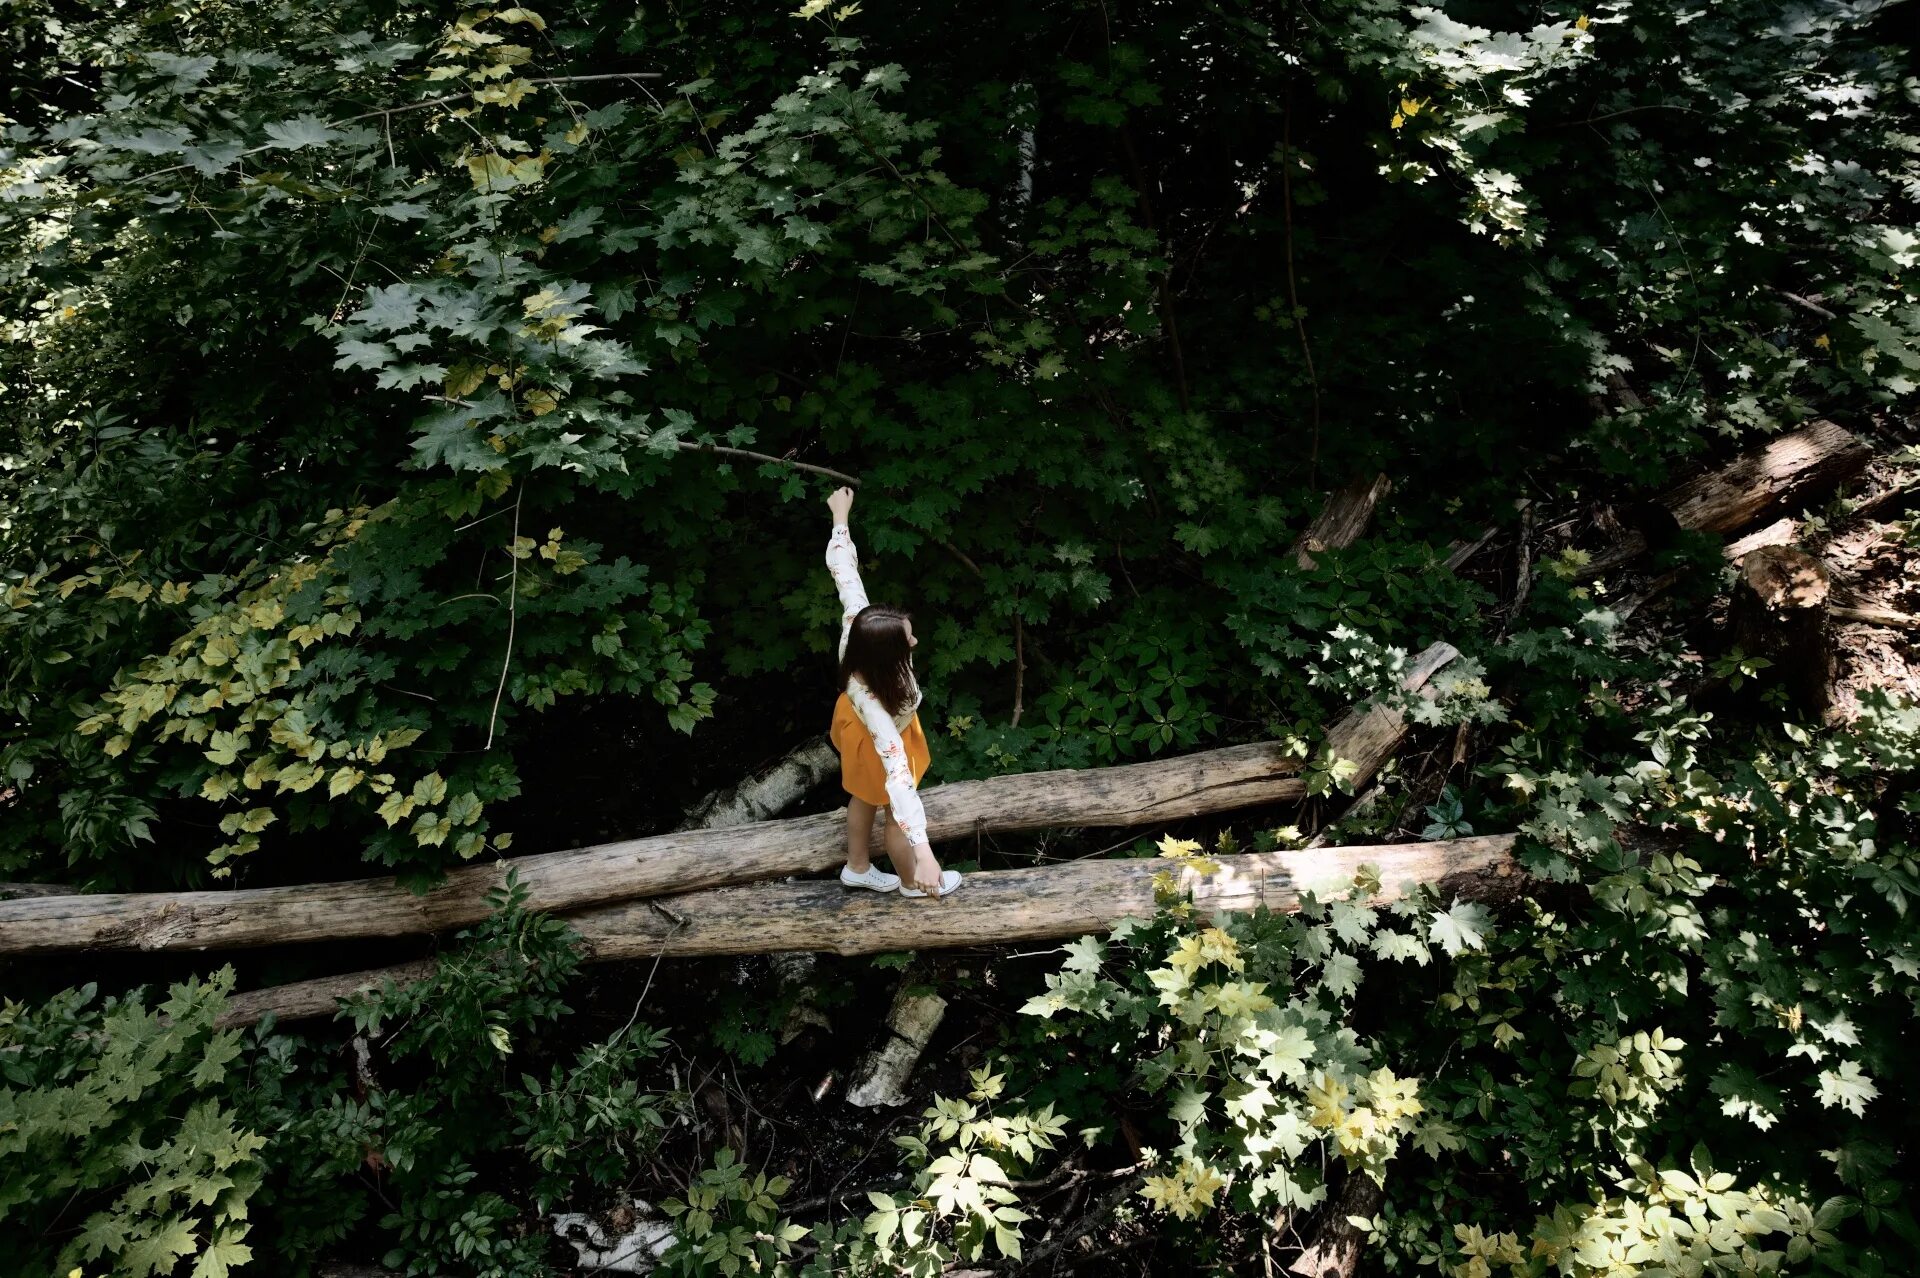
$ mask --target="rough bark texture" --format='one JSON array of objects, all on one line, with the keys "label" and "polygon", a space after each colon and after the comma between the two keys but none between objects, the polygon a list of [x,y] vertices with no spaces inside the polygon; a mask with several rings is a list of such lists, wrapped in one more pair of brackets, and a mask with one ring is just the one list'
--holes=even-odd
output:
[{"label": "rough bark texture", "polygon": [[1830,614],[1834,620],[1897,629],[1920,630],[1920,617],[1877,606],[1835,606],[1830,609]]},{"label": "rough bark texture", "polygon": [[1383,1202],[1383,1189],[1364,1173],[1349,1173],[1326,1213],[1324,1222],[1311,1244],[1289,1267],[1290,1272],[1305,1278],[1352,1278],[1360,1259],[1366,1235],[1349,1221],[1350,1215],[1371,1219]]},{"label": "rough bark texture", "polygon": [[437,969],[437,959],[427,958],[391,966],[308,980],[230,996],[227,1006],[216,1022],[218,1027],[255,1024],[271,1011],[285,1021],[333,1015],[341,1000],[379,989],[389,979],[398,987],[431,978]]},{"label": "rough bark texture", "polygon": [[[487,916],[486,897],[512,867],[529,890],[528,907],[559,913],[584,906],[829,869],[844,859],[844,816],[837,812],[719,829],[682,832],[453,870],[439,887],[417,896],[390,878],[258,889],[170,893],[81,895],[0,902],[0,954],[83,949],[194,950],[431,933],[469,925]],[[930,837],[936,842],[995,832],[1068,827],[1129,827],[1305,797],[1297,760],[1276,743],[1256,743],[1124,766],[1025,774],[933,787],[923,793]],[[1392,756],[1407,732],[1400,715],[1379,707],[1349,713],[1329,731],[1328,744],[1366,776]],[[1417,689],[1457,654],[1440,643],[1416,656],[1406,684]]]},{"label": "rough bark texture", "polygon": [[[951,897],[919,900],[842,888],[836,881],[795,881],[746,885],[606,906],[575,915],[569,920],[584,938],[587,962],[684,956],[817,951],[847,955],[1057,939],[1108,930],[1121,918],[1154,914],[1153,877],[1169,865],[1157,860],[1088,860],[1041,868],[976,873]],[[1398,900],[1412,882],[1434,882],[1443,894],[1499,905],[1523,895],[1529,882],[1512,861],[1513,835],[1495,835],[1451,841],[1227,856],[1221,873],[1204,879],[1188,871],[1182,881],[1201,910],[1296,909],[1300,889],[1346,885],[1363,863],[1379,866],[1383,886],[1376,902]],[[220,1024],[251,1024],[270,1012],[284,1021],[332,1014],[340,998],[394,977],[397,983],[431,974],[431,962],[289,984],[234,995]]]},{"label": "rough bark texture", "polygon": [[710,794],[687,813],[680,830],[729,828],[768,820],[787,810],[838,768],[838,753],[824,735],[800,744],[769,769],[734,786]]},{"label": "rough bark texture", "polygon": [[[1864,469],[1873,456],[1869,445],[1831,421],[1818,420],[1666,492],[1656,503],[1681,529],[1722,535],[1738,531],[1777,509],[1830,488]],[[1594,557],[1586,571],[1595,575],[1631,559],[1648,549],[1647,536],[1635,531]]]},{"label": "rough bark texture", "polygon": [[1740,560],[1740,579],[1735,585],[1728,618],[1732,641],[1745,655],[1762,657],[1773,664],[1768,678],[1781,680],[1797,708],[1816,719],[1824,716],[1830,704],[1833,667],[1830,620],[1827,605],[1831,588],[1828,571],[1818,559],[1792,546],[1762,546]]},{"label": "rough bark texture", "polygon": [[1869,445],[1829,420],[1818,420],[1794,432],[1779,437],[1723,467],[1680,485],[1660,499],[1682,528],[1724,535],[1747,526],[1789,501],[1801,498],[1810,492],[1832,486],[1865,468],[1873,455]]},{"label": "rough bark texture", "polygon": [[1292,552],[1301,568],[1310,569],[1315,566],[1314,553],[1349,546],[1365,532],[1379,503],[1391,489],[1391,482],[1383,473],[1370,477],[1359,477],[1331,495],[1316,520],[1294,544]]},{"label": "rough bark texture", "polygon": [[891,1005],[882,1040],[863,1060],[846,1097],[848,1103],[858,1107],[898,1106],[908,1102],[907,1081],[931,1038],[943,1020],[948,1004],[944,998],[929,992],[915,992],[911,983],[903,983]]},{"label": "rough bark texture", "polygon": [[[838,760],[831,744],[823,738],[802,743],[773,767],[734,786],[711,793],[689,813],[681,829],[718,828],[768,819],[798,801]],[[271,1010],[294,1020],[332,1014],[342,999],[380,988],[388,979],[399,987],[432,977],[438,961],[428,958],[413,962],[304,981],[233,996],[219,1022],[220,1026],[255,1023]],[[29,895],[64,895],[71,890],[57,885],[11,885],[18,887],[49,889]],[[789,961],[812,964],[813,955],[791,955]],[[0,899],[5,899],[4,886],[0,886]]]},{"label": "rough bark texture", "polygon": [[[845,889],[833,881],[763,882],[660,899],[670,915],[643,901],[600,907],[572,918],[594,960],[815,950],[848,955],[1057,939],[1108,930],[1123,917],[1149,918],[1155,913],[1154,878],[1171,867],[1157,859],[1083,860],[1047,867],[974,873],[951,897],[919,900]],[[1202,913],[1218,910],[1296,909],[1301,890],[1337,888],[1348,884],[1363,863],[1379,866],[1383,886],[1376,902],[1399,900],[1414,883],[1436,882],[1444,895],[1498,902],[1521,894],[1524,878],[1513,865],[1511,834],[1450,841],[1221,856],[1222,870],[1208,877],[1182,870],[1180,881]]]}]

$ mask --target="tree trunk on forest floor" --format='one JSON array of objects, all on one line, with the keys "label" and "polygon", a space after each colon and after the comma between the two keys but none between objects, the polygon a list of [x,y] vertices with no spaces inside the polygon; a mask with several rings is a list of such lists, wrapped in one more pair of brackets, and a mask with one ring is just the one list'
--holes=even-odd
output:
[{"label": "tree trunk on forest floor", "polygon": [[[83,949],[195,950],[429,933],[477,923],[490,912],[486,897],[513,868],[528,891],[528,908],[556,913],[607,902],[830,869],[844,859],[844,816],[834,812],[723,829],[682,832],[454,870],[440,887],[416,896],[392,878],[214,892],[85,895],[0,902],[0,954]],[[992,832],[1068,827],[1138,826],[1307,796],[1297,758],[1277,743],[1258,743],[1115,767],[1022,774],[931,787],[923,796],[933,842]],[[1408,730],[1398,713],[1376,707],[1351,712],[1330,729],[1326,743],[1364,779],[1392,756]],[[1457,654],[1449,645],[1436,644],[1414,658],[1404,685],[1416,690]]]},{"label": "tree trunk on forest floor", "polygon": [[679,831],[727,828],[769,820],[791,807],[838,768],[838,753],[825,735],[802,742],[768,769],[736,784],[709,794],[686,813]]},{"label": "tree trunk on forest floor", "polygon": [[1385,474],[1377,474],[1371,477],[1358,477],[1330,495],[1319,516],[1294,544],[1290,551],[1301,569],[1312,569],[1315,565],[1313,553],[1350,546],[1364,533],[1371,520],[1377,505],[1391,490],[1392,484]]},{"label": "tree trunk on forest floor", "polygon": [[[1653,506],[1682,530],[1719,534],[1733,533],[1782,506],[1803,500],[1839,483],[1862,470],[1872,458],[1872,449],[1856,436],[1824,418],[1791,433],[1774,438],[1765,445],[1667,491]],[[1592,557],[1584,573],[1595,577],[1645,552],[1650,546],[1645,532],[1635,530]]]},{"label": "tree trunk on forest floor", "polygon": [[[951,897],[908,900],[816,880],[750,884],[603,907],[572,916],[590,962],[807,950],[850,955],[1055,940],[1109,929],[1123,917],[1150,918],[1155,913],[1154,878],[1173,871],[1199,910],[1297,909],[1301,891],[1348,885],[1363,864],[1379,867],[1382,887],[1374,902],[1400,900],[1415,883],[1433,883],[1444,894],[1498,905],[1525,893],[1529,881],[1512,860],[1513,835],[1491,835],[1448,841],[1220,856],[1221,872],[1205,878],[1160,859],[1085,860],[1042,867],[976,873]],[[284,1020],[331,1014],[341,993],[424,974],[410,966],[268,988],[232,996],[222,1025],[253,1023],[270,1012]]]},{"label": "tree trunk on forest floor", "polygon": [[907,1081],[945,1015],[948,1000],[932,992],[915,992],[911,981],[902,981],[890,1008],[880,1043],[864,1057],[846,1097],[847,1103],[860,1107],[899,1106],[908,1100]]}]

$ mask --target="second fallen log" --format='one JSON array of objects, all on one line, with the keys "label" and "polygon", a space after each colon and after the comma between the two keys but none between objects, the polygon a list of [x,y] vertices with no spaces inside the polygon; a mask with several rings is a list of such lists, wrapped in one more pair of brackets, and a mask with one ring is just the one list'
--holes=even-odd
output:
[{"label": "second fallen log", "polygon": [[[758,883],[601,907],[572,916],[589,962],[692,956],[813,951],[850,955],[1058,939],[1110,930],[1122,917],[1150,918],[1157,908],[1154,881],[1170,864],[1160,859],[1087,860],[1043,867],[976,873],[951,897],[918,901],[846,888],[831,880]],[[1223,870],[1207,877],[1182,869],[1178,881],[1201,912],[1298,908],[1301,891],[1341,891],[1364,864],[1378,867],[1382,888],[1371,899],[1375,904],[1401,899],[1417,883],[1430,883],[1443,895],[1497,905],[1519,897],[1530,882],[1513,861],[1513,835],[1493,835],[1438,842],[1240,854],[1219,857]],[[342,996],[401,976],[391,969],[245,992],[232,997],[222,1025],[250,1024],[270,1013],[284,1020],[332,1014]]]},{"label": "second fallen log", "polygon": [[[1154,880],[1170,863],[1157,859],[1081,860],[1037,868],[974,873],[952,897],[915,901],[869,892],[850,892],[835,882],[805,881],[753,884],[605,907],[579,913],[571,919],[593,961],[808,950],[850,955],[1055,939],[1108,930],[1123,917],[1151,918],[1156,910]],[[1302,891],[1334,892],[1349,884],[1362,865],[1378,866],[1382,885],[1373,902],[1400,900],[1417,884],[1432,883],[1444,895],[1497,903],[1520,895],[1525,879],[1512,862],[1513,835],[1491,835],[1449,841],[1229,855],[1215,858],[1223,867],[1211,876],[1181,869],[1178,881],[1201,912],[1297,908]]]}]

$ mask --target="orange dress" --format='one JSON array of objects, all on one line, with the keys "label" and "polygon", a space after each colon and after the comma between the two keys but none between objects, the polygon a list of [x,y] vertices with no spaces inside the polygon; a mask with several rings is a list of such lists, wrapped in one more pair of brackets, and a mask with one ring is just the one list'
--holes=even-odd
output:
[{"label": "orange dress", "polygon": [[[847,793],[876,807],[889,805],[885,769],[870,732],[859,716],[846,693],[842,691],[835,704],[829,738],[841,757],[842,786]],[[915,787],[929,768],[930,752],[919,718],[916,713],[900,734]]]}]

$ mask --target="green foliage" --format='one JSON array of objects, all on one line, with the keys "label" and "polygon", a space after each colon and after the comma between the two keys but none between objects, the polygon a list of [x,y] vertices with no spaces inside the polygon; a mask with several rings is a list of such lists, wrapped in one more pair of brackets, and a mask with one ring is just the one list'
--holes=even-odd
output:
[{"label": "green foliage", "polygon": [[[1360,880],[1329,898],[1306,894],[1299,915],[1254,914],[1219,917],[1208,927],[1195,920],[1168,874],[1159,890],[1164,908],[1155,920],[1123,923],[1106,942],[1090,938],[1067,945],[1065,965],[1022,1010],[1049,1021],[1036,1043],[1052,1076],[1036,1087],[1112,1138],[1108,1112],[1131,1096],[1151,1098],[1167,1144],[1153,1138],[1142,1195],[1159,1209],[1184,1221],[1216,1207],[1266,1211],[1312,1208],[1325,1198],[1328,1157],[1379,1180],[1406,1139],[1426,1140],[1419,1080],[1400,1078],[1386,1065],[1368,1070],[1374,1051],[1347,1023],[1368,962],[1429,964],[1437,948],[1451,956],[1483,948],[1489,920],[1480,908],[1457,902],[1448,910],[1416,893],[1382,909],[1368,902],[1382,887],[1376,874],[1364,870]],[[1198,844],[1168,839],[1162,854],[1203,874],[1221,872],[1221,862],[1199,855]]]},{"label": "green foliage", "polygon": [[[908,1193],[871,1195],[874,1211],[863,1224],[880,1263],[904,1264],[906,1273],[939,1274],[952,1260],[979,1260],[993,1252],[1011,1261],[1022,1257],[1022,1223],[1032,1218],[1017,1206],[1021,1199],[1009,1181],[1054,1149],[1065,1123],[1049,1106],[995,1113],[994,1102],[1006,1100],[1004,1076],[983,1068],[972,1071],[972,1088],[964,1099],[935,1098],[917,1135],[895,1138],[916,1170]],[[943,1222],[951,1228],[950,1251],[934,1238],[934,1228]]]},{"label": "green foliage", "polygon": [[743,1272],[778,1272],[782,1259],[792,1254],[792,1245],[807,1235],[807,1229],[777,1217],[778,1200],[791,1186],[786,1178],[747,1173],[730,1148],[722,1148],[711,1167],[700,1172],[684,1199],[668,1199],[661,1209],[676,1222],[676,1243],[661,1257],[661,1272],[671,1275],[721,1274],[731,1278]]},{"label": "green foliage", "polygon": [[249,1206],[261,1184],[264,1137],[244,1123],[230,1102],[242,1048],[239,1031],[214,1029],[234,980],[230,968],[210,980],[177,983],[165,1001],[150,1009],[136,994],[100,1000],[94,985],[64,992],[34,1007],[8,1000],[0,1010],[0,1227],[0,1261],[10,1273],[55,1273],[75,1269],[127,1278],[174,1274],[190,1259],[193,1278],[222,1278],[251,1260]]},{"label": "green foliage", "polygon": [[520,1227],[529,1212],[544,1213],[582,1193],[622,1186],[667,1125],[671,1103],[644,1082],[648,1064],[665,1048],[662,1034],[632,1025],[568,1054],[541,1050],[567,1009],[559,994],[578,964],[572,932],[559,921],[526,912],[524,888],[512,881],[496,898],[496,912],[441,956],[431,979],[357,999],[343,1013],[361,1044],[381,1044],[377,1058],[361,1046],[350,1070],[332,1053],[282,1034],[261,1032],[253,1084],[242,1105],[257,1128],[271,1134],[265,1156],[273,1170],[261,1199],[273,1210],[275,1247],[286,1262],[304,1265],[365,1221],[377,1222],[388,1268],[413,1275],[459,1270],[497,1278],[548,1275],[545,1238]]},{"label": "green foliage", "polygon": [[[1449,1133],[1391,1198],[1382,1240],[1401,1253],[1479,1278],[1490,1272],[1609,1273],[1608,1265],[1690,1264],[1699,1273],[1774,1273],[1779,1266],[1868,1275],[1920,1242],[1920,1227],[1903,1203],[1899,1169],[1909,1115],[1890,1110],[1879,1080],[1896,1070],[1920,995],[1910,910],[1920,877],[1911,801],[1876,780],[1920,765],[1915,709],[1871,697],[1859,723],[1816,735],[1791,723],[1751,741],[1723,734],[1680,700],[1646,707],[1626,728],[1604,724],[1582,736],[1517,743],[1493,769],[1517,799],[1537,873],[1581,886],[1567,910],[1531,906],[1456,966],[1451,987],[1425,1006],[1405,1004],[1392,1050],[1412,1065],[1448,1042],[1448,1065],[1423,1092]],[[1512,1186],[1498,1194],[1461,1196],[1465,1177],[1493,1174]],[[1619,738],[1619,754],[1595,754],[1609,727]]]},{"label": "green foliage", "polygon": [[[684,1199],[670,1199],[662,1207],[676,1222],[676,1241],[661,1259],[664,1272],[694,1276],[720,1274],[731,1278],[744,1269],[789,1278],[827,1278],[832,1275],[937,1277],[959,1261],[978,1261],[993,1254],[1013,1262],[1023,1257],[1023,1224],[1032,1217],[1020,1208],[1016,1178],[1054,1148],[1065,1123],[1051,1108],[1005,1108],[1005,1076],[984,1068],[971,1071],[972,1088],[963,1099],[935,1098],[916,1133],[894,1138],[909,1164],[908,1187],[897,1192],[869,1191],[870,1212],[837,1228],[823,1223],[810,1231],[781,1215],[779,1201],[791,1187],[785,1178],[750,1173],[724,1148],[711,1168],[701,1171]],[[793,1264],[794,1244],[810,1237],[813,1251],[800,1268]]]},{"label": "green foliage", "polygon": [[[774,1194],[736,1167],[703,1184],[721,1257],[823,1274],[1005,1255],[1021,1209],[969,1168],[1015,1114],[1151,1127],[1159,1227],[1325,1193],[1319,1152],[1386,1179],[1380,1263],[1567,1273],[1668,1263],[1670,1246],[1713,1250],[1714,1264],[1877,1273],[1920,1244],[1903,1198],[1912,1122],[1895,1086],[1914,1008],[1913,710],[1880,703],[1856,729],[1742,734],[1682,704],[1628,701],[1672,669],[1610,645],[1619,620],[1577,549],[1546,560],[1518,617],[1441,560],[1521,495],[1557,511],[1823,414],[1861,428],[1898,416],[1920,383],[1915,83],[1880,8],[1786,3],[1392,6],[1379,1],[1103,11],[1058,2],[932,11],[575,5],[563,11],[337,0],[86,9],[17,0],[0,169],[0,873],[115,888],[342,875],[369,861],[417,878],[508,848],[535,716],[609,705],[694,738],[722,697],[769,706],[769,732],[828,681],[832,621],[801,462],[857,475],[874,594],[915,606],[942,778],[1116,762],[1233,739],[1282,740],[1317,797],[1350,788],[1354,771],[1307,728],[1354,699],[1397,705],[1423,726],[1476,724],[1494,764],[1346,823],[1348,832],[1525,830],[1528,864],[1559,893],[1492,928],[1474,906],[1430,901],[1397,914],[1322,894],[1301,919],[1159,920],[1071,958],[1021,1040],[1057,1082],[1008,1073],[1007,1094],[942,1103],[953,1130],[922,1134],[890,1229],[819,1227],[803,1260],[760,1252]],[[656,1137],[667,1109],[639,1075],[660,1045],[649,1030],[543,1055],[571,959],[564,930],[509,907],[418,992],[390,991],[354,1009],[382,1085],[318,1046],[267,1031],[250,1088],[205,1111],[187,1042],[73,1164],[125,1237],[225,1264],[213,1203],[177,1196],[122,1219],[120,1146],[148,1150],[187,1116],[266,1139],[257,1233],[294,1264],[363,1229],[412,1271],[540,1272],[520,1216],[616,1172]],[[1302,568],[1290,550],[1334,483],[1383,468],[1396,486],[1369,535]],[[736,1055],[759,1056],[786,1012],[745,999],[714,1031]],[[1441,638],[1470,650],[1419,699],[1396,691],[1406,654]],[[1717,670],[1731,685],[1775,673],[1736,653]],[[18,1024],[95,1016],[66,995]],[[48,1049],[106,1053],[121,1032]]]},{"label": "green foliage", "polygon": [[[1336,627],[1407,648],[1478,629],[1487,594],[1434,561],[1529,476],[1579,484],[1583,466],[1648,480],[1717,439],[1885,405],[1914,385],[1912,96],[1867,11],[1798,15],[1773,0],[1737,0],[1702,21],[1675,5],[1446,13],[1344,0],[1312,15],[1209,9],[1181,25],[1121,14],[1085,49],[1073,5],[948,14],[615,11],[230,0],[145,20],[52,12],[24,0],[19,94],[0,148],[4,415],[0,420],[0,769],[12,789],[0,869],[121,886],[196,879],[305,849],[302,834],[415,874],[504,846],[497,809],[518,793],[528,716],[576,698],[636,700],[693,733],[721,694],[826,665],[831,615],[811,538],[782,507],[809,492],[802,472],[710,446],[860,472],[874,585],[923,609],[923,675],[950,732],[946,776],[1116,761],[1319,718],[1332,692],[1301,672]],[[1371,536],[1302,570],[1287,552],[1333,477],[1385,464],[1401,494]],[[1594,420],[1578,405],[1623,373],[1644,399]]]}]

